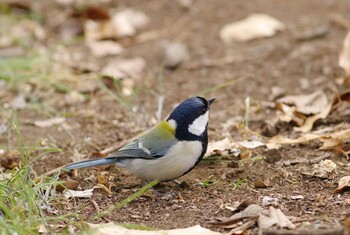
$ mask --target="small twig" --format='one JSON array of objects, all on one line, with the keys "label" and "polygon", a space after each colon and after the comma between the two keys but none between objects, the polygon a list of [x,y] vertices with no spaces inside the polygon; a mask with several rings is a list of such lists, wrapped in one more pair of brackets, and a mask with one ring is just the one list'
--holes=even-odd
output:
[{"label": "small twig", "polygon": [[91,201],[91,202],[94,206],[97,213],[97,214],[100,213],[100,209],[97,203],[94,199],[89,200]]}]

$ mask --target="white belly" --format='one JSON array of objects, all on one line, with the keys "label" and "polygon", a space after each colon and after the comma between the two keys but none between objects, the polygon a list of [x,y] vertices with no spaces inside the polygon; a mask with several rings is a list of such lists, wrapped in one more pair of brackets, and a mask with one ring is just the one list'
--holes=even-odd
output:
[{"label": "white belly", "polygon": [[202,143],[198,141],[182,141],[171,147],[167,155],[163,157],[155,159],[148,160],[144,159],[131,159],[124,161],[119,165],[128,169],[132,173],[141,179],[148,181],[158,179],[156,180],[163,181],[175,179],[181,176],[195,165],[202,152]]}]

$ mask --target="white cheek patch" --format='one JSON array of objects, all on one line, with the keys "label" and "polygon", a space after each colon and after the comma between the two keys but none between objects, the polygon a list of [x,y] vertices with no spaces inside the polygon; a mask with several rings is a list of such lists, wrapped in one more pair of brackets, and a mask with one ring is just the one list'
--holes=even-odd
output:
[{"label": "white cheek patch", "polygon": [[175,120],[171,119],[169,120],[168,121],[168,122],[170,125],[171,126],[175,129],[173,130],[176,130],[177,124]]},{"label": "white cheek patch", "polygon": [[199,136],[201,136],[204,132],[208,122],[209,116],[209,111],[206,112],[206,113],[200,116],[196,119],[195,119],[191,125],[189,125],[188,131],[193,134]]}]

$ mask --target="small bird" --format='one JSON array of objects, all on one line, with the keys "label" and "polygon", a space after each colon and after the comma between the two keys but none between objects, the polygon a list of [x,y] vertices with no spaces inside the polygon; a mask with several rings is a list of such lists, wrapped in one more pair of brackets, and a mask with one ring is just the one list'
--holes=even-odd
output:
[{"label": "small bird", "polygon": [[206,152],[208,143],[208,137],[207,130],[208,126],[210,105],[214,102],[215,98],[208,99],[196,96],[188,99],[184,101],[175,108],[166,120],[161,122],[149,131],[104,158],[88,160],[70,164],[64,167],[65,170],[113,164],[125,168],[140,179],[147,181],[151,181],[155,180],[162,181],[168,181],[178,178],[192,170],[199,162],[203,157]]}]

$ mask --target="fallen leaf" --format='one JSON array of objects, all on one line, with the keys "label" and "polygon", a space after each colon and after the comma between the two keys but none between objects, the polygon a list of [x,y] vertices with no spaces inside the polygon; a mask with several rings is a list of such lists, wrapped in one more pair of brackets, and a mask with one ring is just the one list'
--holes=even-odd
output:
[{"label": "fallen leaf", "polygon": [[88,41],[94,41],[104,39],[119,39],[125,37],[135,36],[137,32],[141,30],[149,23],[149,17],[142,12],[130,9],[125,9],[125,10],[117,12],[110,17],[110,19],[100,20],[86,20],[84,27],[85,39]]},{"label": "fallen leaf", "polygon": [[144,70],[146,65],[146,61],[143,58],[139,57],[135,57],[137,58],[127,59],[116,59],[111,61],[102,69],[101,74],[103,76],[111,77],[117,79],[124,79],[131,78],[136,80],[140,80],[143,76],[144,74]]},{"label": "fallen leaf", "polygon": [[328,105],[322,112],[315,115],[311,116],[307,118],[302,126],[298,127],[294,127],[294,130],[298,132],[307,132],[311,131],[315,122],[320,119],[325,119],[329,114],[332,108],[332,103],[329,103]]},{"label": "fallen leaf", "polygon": [[66,189],[73,190],[77,189],[78,185],[79,187],[79,182],[78,182],[74,180],[70,180],[62,182],[61,182],[56,186],[56,190],[60,192],[64,191]]},{"label": "fallen leaf", "polygon": [[261,213],[258,219],[258,225],[260,229],[267,229],[275,225],[280,228],[282,228],[295,229],[296,227],[285,215],[280,209],[276,209],[272,207],[270,207],[269,210],[269,214],[270,215],[266,216],[262,214]]},{"label": "fallen leaf", "polygon": [[350,138],[350,129],[346,129],[348,130],[343,130],[327,134],[322,135],[320,139],[320,140],[323,144],[321,148],[322,149],[335,149],[341,147],[343,142],[348,141]]},{"label": "fallen leaf", "polygon": [[109,179],[110,173],[107,171],[103,171],[99,172],[99,173],[96,178],[97,178],[97,180],[98,184],[105,185],[105,186],[109,186]]},{"label": "fallen leaf", "polygon": [[204,156],[218,155],[222,155],[223,152],[232,148],[232,144],[233,145],[229,139],[227,137],[222,140],[214,142],[209,142],[207,149],[206,155]]},{"label": "fallen leaf", "polygon": [[277,102],[286,104],[287,105],[296,107],[295,111],[307,115],[317,114],[320,113],[326,109],[329,105],[329,103],[326,94],[322,91],[318,90],[310,94],[304,95],[296,95],[288,96],[278,99]]},{"label": "fallen leaf", "polygon": [[266,210],[260,206],[256,204],[252,204],[242,211],[235,214],[227,218],[217,218],[216,221],[209,222],[212,224],[219,225],[220,227],[229,228],[235,227],[235,225],[233,225],[242,219],[247,218],[256,218],[262,213],[266,213]]},{"label": "fallen leaf", "polygon": [[19,166],[19,165],[21,161],[21,153],[17,150],[10,150],[1,156],[0,161],[0,165],[7,169],[12,169]]},{"label": "fallen leaf", "polygon": [[94,188],[82,191],[77,191],[68,189],[64,191],[64,196],[66,199],[73,198],[91,198],[93,196],[93,192]]},{"label": "fallen leaf", "polygon": [[350,189],[350,176],[346,176],[342,177],[339,181],[338,186],[338,188],[334,190],[334,193],[339,193],[347,189]]},{"label": "fallen leaf", "polygon": [[254,185],[255,188],[266,188],[270,186],[269,183],[269,181],[267,180],[259,180],[255,181],[253,185]]},{"label": "fallen leaf", "polygon": [[147,15],[140,11],[138,11],[131,9],[126,9],[119,12],[118,12],[112,16],[112,24],[115,30],[116,34],[116,36],[120,37],[120,38],[128,36],[134,36],[137,32],[138,31],[144,28],[149,23],[149,19]]},{"label": "fallen leaf", "polygon": [[187,234],[196,235],[219,235],[223,233],[221,233],[212,231],[208,229],[204,228],[199,225],[196,225],[191,227],[185,228],[181,228],[169,230],[151,230],[153,231],[134,229],[129,229],[122,227],[122,226],[111,223],[105,224],[92,224],[88,223],[89,228],[90,232],[94,234],[95,235],[112,235],[116,234],[131,235],[161,235],[165,234],[170,235],[183,235]]},{"label": "fallen leaf", "polygon": [[0,172],[0,183],[2,181],[11,179],[12,175],[11,173],[5,173],[1,171]]},{"label": "fallen leaf", "polygon": [[240,145],[244,147],[249,149],[253,149],[263,146],[267,145],[266,144],[261,142],[262,141],[254,140],[246,140],[244,141],[236,142]]},{"label": "fallen leaf", "polygon": [[115,42],[111,40],[104,40],[102,41],[87,41],[86,44],[88,48],[89,48],[93,56],[98,57],[102,57],[116,55],[121,54],[124,50],[124,49],[120,44]]},{"label": "fallen leaf", "polygon": [[66,119],[63,117],[54,117],[56,118],[52,118],[47,120],[37,120],[33,122],[34,125],[40,127],[44,128],[46,127],[50,127],[54,125],[62,124]]},{"label": "fallen leaf", "polygon": [[48,232],[48,231],[45,225],[44,224],[40,224],[38,227],[38,233],[41,234],[47,234]]},{"label": "fallen leaf", "polygon": [[220,33],[220,38],[226,43],[231,43],[234,41],[243,42],[248,41],[259,38],[270,37],[274,35],[279,31],[284,30],[285,26],[282,22],[268,15],[264,14],[250,14],[246,19],[228,24],[221,28]]},{"label": "fallen leaf", "polygon": [[348,81],[350,78],[350,31],[349,31],[346,36],[343,43],[343,47],[340,54],[338,62],[339,66],[345,71],[345,75],[346,79],[344,80]]},{"label": "fallen leaf", "polygon": [[264,196],[262,200],[262,204],[263,206],[278,205],[278,200],[277,198],[273,198],[268,196]]},{"label": "fallen leaf", "polygon": [[336,171],[337,165],[331,160],[328,159],[321,161],[318,163],[313,165],[313,169],[314,168],[311,174],[311,175],[322,178],[333,178],[336,173]]}]

